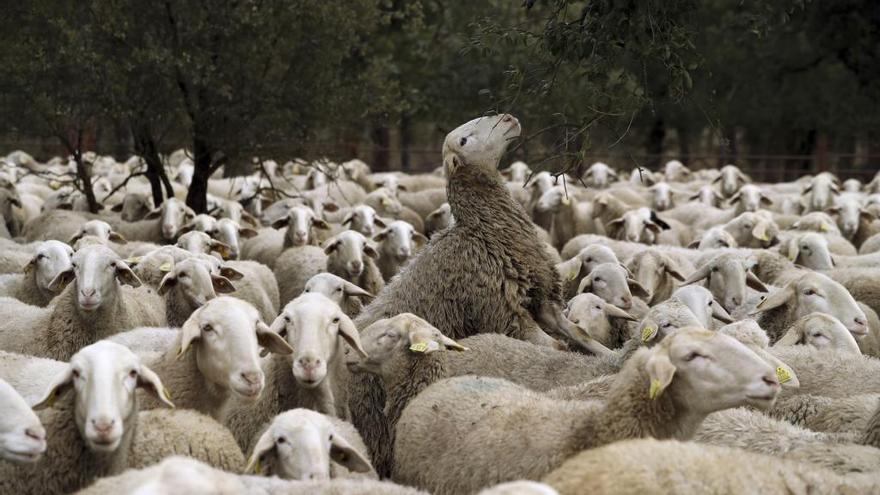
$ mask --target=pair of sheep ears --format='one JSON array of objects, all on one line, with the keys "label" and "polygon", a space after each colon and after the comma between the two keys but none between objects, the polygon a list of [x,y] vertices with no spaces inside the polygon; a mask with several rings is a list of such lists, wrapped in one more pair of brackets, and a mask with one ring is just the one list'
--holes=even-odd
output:
[{"label": "pair of sheep ears", "polygon": [[[53,378],[43,396],[32,408],[38,410],[53,406],[57,399],[61,397],[66,391],[72,388],[73,380],[73,369],[69,364],[64,370]],[[170,399],[170,395],[162,383],[157,374],[145,365],[141,364],[138,370],[137,386],[151,393],[164,404],[171,408],[175,407]]]},{"label": "pair of sheep ears", "polygon": [[661,348],[656,348],[645,364],[646,370],[650,379],[648,395],[651,400],[658,398],[668,387],[672,382],[676,369],[669,357],[668,350]]},{"label": "pair of sheep ears", "polygon": [[[369,461],[345,439],[334,430],[330,439],[330,459],[353,472],[366,473],[372,472],[373,468]],[[256,444],[245,469],[246,475],[251,473],[259,475],[264,474],[260,461],[276,449],[271,426],[261,436]]]},{"label": "pair of sheep ears", "polygon": [[288,342],[281,336],[277,333],[273,332],[264,322],[258,321],[256,325],[256,332],[258,344],[265,349],[273,353],[285,355],[291,355],[294,351]]}]

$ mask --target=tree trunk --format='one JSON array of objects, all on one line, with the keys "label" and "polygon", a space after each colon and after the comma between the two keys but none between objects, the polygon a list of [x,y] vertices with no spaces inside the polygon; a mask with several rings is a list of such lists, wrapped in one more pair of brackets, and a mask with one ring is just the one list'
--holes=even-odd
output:
[{"label": "tree trunk", "polygon": [[[146,123],[133,123],[131,130],[136,152],[145,162],[147,166],[146,174],[151,186],[154,207],[161,205],[164,199],[162,190],[163,182],[161,177],[164,175],[164,168],[148,126]],[[167,182],[167,175],[165,178]]]},{"label": "tree trunk", "polygon": [[387,126],[383,125],[375,125],[371,133],[371,139],[374,147],[373,154],[373,170],[378,171],[386,171],[389,169],[390,155],[390,132]]},{"label": "tree trunk", "polygon": [[648,137],[647,149],[647,153],[649,156],[648,164],[651,169],[658,170],[662,164],[661,162],[663,149],[663,143],[666,133],[664,122],[662,118],[657,118],[654,122]]},{"label": "tree trunk", "polygon": [[193,145],[194,161],[194,174],[188,192],[186,199],[186,204],[198,214],[207,213],[207,184],[212,172],[212,151],[210,146],[203,137],[201,137],[196,127],[194,131]]},{"label": "tree trunk", "polygon": [[692,161],[691,157],[690,136],[691,138],[690,131],[687,127],[682,125],[677,128],[679,144],[679,153],[681,157],[681,161],[686,165],[690,166]]},{"label": "tree trunk", "polygon": [[89,170],[84,162],[82,157],[83,135],[83,131],[81,128],[77,130],[77,135],[76,148],[72,150],[77,169],[77,175],[82,185],[82,190],[86,197],[89,211],[94,214],[98,213],[99,206],[96,200],[92,186]]}]

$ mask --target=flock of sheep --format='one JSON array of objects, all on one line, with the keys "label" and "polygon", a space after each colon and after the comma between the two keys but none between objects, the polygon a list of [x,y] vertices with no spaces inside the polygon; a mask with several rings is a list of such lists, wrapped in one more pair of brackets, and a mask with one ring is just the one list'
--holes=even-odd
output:
[{"label": "flock of sheep", "polygon": [[880,174],[868,185],[822,173],[789,183],[757,184],[733,165],[693,172],[675,160],[656,173],[638,168],[628,175],[596,162],[579,177],[554,177],[517,162],[497,171],[509,143],[521,133],[519,121],[507,114],[473,120],[452,131],[443,143],[443,165],[432,174],[373,173],[363,161],[263,163],[253,175],[209,180],[209,214],[196,214],[183,203],[194,165],[182,150],[164,157],[175,194],[155,208],[137,156],[123,163],[106,156],[87,156],[103,212],[88,214],[84,195],[69,185],[76,169],[60,157],[41,164],[22,151],[7,155],[0,169],[0,478],[0,493],[167,494],[413,494],[880,493]]}]

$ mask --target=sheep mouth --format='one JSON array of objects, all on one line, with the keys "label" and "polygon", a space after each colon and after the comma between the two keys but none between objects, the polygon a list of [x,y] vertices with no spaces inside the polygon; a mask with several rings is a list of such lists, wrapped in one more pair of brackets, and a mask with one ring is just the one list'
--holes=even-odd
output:
[{"label": "sheep mouth", "polygon": [[746,397],[750,405],[760,408],[769,408],[775,401],[777,397],[777,392],[772,392],[764,395],[747,395]]},{"label": "sheep mouth", "polygon": [[101,305],[100,301],[80,301],[79,305],[82,310],[87,311],[94,311],[98,309]]},{"label": "sheep mouth", "polygon": [[4,452],[4,457],[17,462],[33,462],[37,460],[42,456],[46,449],[45,443],[41,445],[28,449],[19,450],[11,448],[6,448]]},{"label": "sheep mouth", "polygon": [[115,451],[118,446],[120,442],[120,438],[106,438],[100,437],[98,438],[90,439],[88,443],[90,444],[91,449],[97,452],[108,453]]}]

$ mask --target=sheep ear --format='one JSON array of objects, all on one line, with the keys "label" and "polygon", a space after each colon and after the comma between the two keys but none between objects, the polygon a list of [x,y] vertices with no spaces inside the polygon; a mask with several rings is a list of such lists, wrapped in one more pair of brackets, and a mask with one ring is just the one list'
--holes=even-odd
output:
[{"label": "sheep ear", "polygon": [[374,225],[381,228],[386,228],[389,222],[385,220],[378,216],[377,215],[374,219]]},{"label": "sheep ear", "polygon": [[646,344],[652,341],[657,337],[659,330],[659,326],[655,324],[650,320],[646,320],[641,323],[640,329],[640,338],[642,343]]},{"label": "sheep ear", "polygon": [[752,231],[752,235],[757,239],[764,241],[769,241],[770,239],[769,235],[767,232],[768,223],[763,221],[759,221],[755,226]]},{"label": "sheep ear", "polygon": [[339,207],[335,202],[327,201],[322,204],[323,208],[324,211],[329,212],[335,212],[339,210]]},{"label": "sheep ear", "polygon": [[127,244],[127,239],[123,236],[115,231],[111,231],[109,234],[109,240],[115,242],[119,244]]},{"label": "sheep ear", "polygon": [[336,462],[345,467],[350,471],[355,472],[367,473],[373,470],[372,466],[368,460],[345,440],[342,436],[335,432],[331,437],[330,455],[331,459]]},{"label": "sheep ear", "polygon": [[348,344],[352,348],[364,358],[369,357],[363,348],[359,336],[359,332],[349,317],[344,314],[340,315],[339,334]]},{"label": "sheep ear", "polygon": [[289,217],[286,216],[272,222],[271,227],[278,229],[288,226],[289,222]]},{"label": "sheep ear", "polygon": [[68,244],[72,246],[86,234],[82,231],[80,231],[70,238],[67,243]]},{"label": "sheep ear", "polygon": [[730,314],[726,310],[726,309],[715,301],[713,301],[712,308],[712,317],[726,324],[734,323],[734,321]]},{"label": "sheep ear", "polygon": [[57,399],[63,395],[72,385],[73,377],[72,367],[68,365],[64,370],[53,378],[42,398],[33,405],[31,409],[40,410],[53,406]]},{"label": "sheep ear", "polygon": [[789,240],[786,247],[782,248],[787,252],[784,253],[791,262],[796,262],[799,256],[799,244],[797,238],[794,237]]},{"label": "sheep ear", "polygon": [[149,212],[145,215],[144,219],[156,219],[161,217],[161,213],[162,213],[161,207],[157,208],[155,208]]},{"label": "sheep ear", "polygon": [[668,258],[664,263],[664,267],[666,272],[668,273],[674,278],[680,281],[684,281],[686,278],[678,266],[676,262]]},{"label": "sheep ear", "polygon": [[145,365],[141,364],[138,373],[138,380],[137,382],[139,387],[151,393],[158,399],[167,406],[171,408],[175,408],[175,405],[172,403],[170,394],[164,386],[157,374]]},{"label": "sheep ear", "polygon": [[220,254],[223,260],[229,260],[232,254],[230,246],[220,241],[212,240],[210,243],[210,249]]},{"label": "sheep ear", "polygon": [[325,221],[321,219],[315,218],[313,218],[311,224],[312,222],[312,226],[318,229],[323,230],[330,230],[331,228],[329,224]]},{"label": "sheep ear", "polygon": [[22,268],[23,273],[27,274],[28,273],[35,268],[37,261],[37,257],[35,256],[29,260]]},{"label": "sheep ear", "polygon": [[247,227],[240,227],[239,230],[239,235],[242,237],[247,239],[252,238],[258,235],[257,231],[251,228]]},{"label": "sheep ear", "polygon": [[702,240],[698,239],[693,241],[687,246],[687,248],[692,249],[696,249],[698,248],[701,241]]},{"label": "sheep ear", "polygon": [[230,280],[222,276],[212,274],[211,277],[212,281],[212,285],[215,291],[219,293],[231,293],[236,291],[236,287],[232,284]]},{"label": "sheep ear", "polygon": [[387,236],[389,232],[387,228],[374,235],[372,239],[377,242],[382,242]]},{"label": "sheep ear", "polygon": [[330,242],[329,242],[325,245],[324,250],[325,254],[330,254],[334,251],[336,250],[339,245],[339,240],[337,239]]},{"label": "sheep ear", "polygon": [[792,326],[773,346],[791,346],[801,344],[803,344],[803,335],[800,330],[797,326]]},{"label": "sheep ear", "polygon": [[365,243],[364,248],[364,253],[371,258],[376,259],[378,259],[379,255],[377,251],[370,245]]},{"label": "sheep ear", "polygon": [[653,400],[659,397],[672,382],[676,369],[669,357],[667,349],[658,349],[652,355],[646,363],[645,367],[650,379],[649,398]]},{"label": "sheep ear", "polygon": [[428,243],[428,239],[423,234],[414,231],[412,235],[412,238],[416,245],[421,247]]},{"label": "sheep ear", "polygon": [[117,279],[124,284],[129,285],[135,288],[142,286],[142,282],[126,263],[119,259],[116,263],[115,271]]},{"label": "sheep ear", "polygon": [[741,192],[739,191],[734,194],[734,195],[730,197],[728,201],[729,205],[733,205],[740,200],[741,196]]},{"label": "sheep ear", "polygon": [[352,222],[354,217],[353,213],[348,213],[343,219],[341,223],[341,225],[350,225]]},{"label": "sheep ear", "polygon": [[630,289],[633,294],[643,298],[649,298],[650,294],[639,282],[631,278],[626,279],[628,285]]},{"label": "sheep ear", "polygon": [[343,286],[345,295],[350,296],[356,296],[370,298],[376,297],[373,294],[367,291],[353,283],[345,280]]},{"label": "sheep ear", "polygon": [[67,285],[75,279],[75,273],[72,267],[67,270],[58,274],[49,284],[47,287],[50,291],[55,292],[59,292],[64,289]]},{"label": "sheep ear", "polygon": [[582,279],[578,287],[577,292],[578,294],[592,291],[592,279],[588,276]]},{"label": "sheep ear", "polygon": [[180,346],[177,353],[177,359],[181,358],[187,351],[193,341],[200,338],[201,332],[198,321],[199,316],[204,306],[199,308],[189,317],[181,328],[180,333]]},{"label": "sheep ear", "polygon": [[257,340],[259,345],[273,353],[284,355],[289,355],[293,353],[293,349],[285,339],[277,333],[272,331],[266,324],[261,321],[258,321],[256,327]]},{"label": "sheep ear", "polygon": [[275,448],[275,443],[271,432],[271,428],[269,428],[261,435],[254,448],[245,470],[245,474],[253,473],[259,475],[264,474],[261,465],[261,458],[274,452]]},{"label": "sheep ear", "polygon": [[630,321],[638,321],[638,319],[629,313],[613,305],[609,304],[604,304],[604,312],[608,317],[624,319]]},{"label": "sheep ear", "polygon": [[769,290],[757,276],[751,271],[746,271],[746,282],[749,287],[758,291],[763,292],[769,292]]},{"label": "sheep ear", "polygon": [[659,227],[663,230],[670,230],[671,226],[667,223],[658,217],[655,211],[651,210],[650,215],[650,220]]},{"label": "sheep ear", "polygon": [[242,217],[241,217],[243,221],[248,223],[253,226],[257,226],[260,225],[258,220],[249,213],[246,211],[242,211]]},{"label": "sheep ear", "polygon": [[173,272],[169,272],[163,277],[157,290],[157,294],[161,296],[165,295],[169,289],[177,283],[177,279],[175,274]]},{"label": "sheep ear", "polygon": [[783,305],[795,298],[795,291],[793,285],[790,284],[785,287],[773,292],[757,305],[754,311],[750,314],[752,315],[778,307]]},{"label": "sheep ear", "polygon": [[242,279],[245,275],[233,268],[226,266],[220,266],[220,275],[230,280],[234,281]]},{"label": "sheep ear", "polygon": [[767,205],[765,206],[769,206],[773,205],[773,200],[762,193],[760,197],[760,203]]},{"label": "sheep ear", "polygon": [[575,280],[580,274],[583,264],[579,258],[575,257],[567,261],[556,264],[556,269],[563,281],[568,282]]},{"label": "sheep ear", "polygon": [[873,213],[863,208],[860,208],[859,213],[860,219],[866,221],[873,221],[877,219],[877,216]]},{"label": "sheep ear", "polygon": [[119,203],[110,208],[112,212],[116,212],[118,213],[122,211],[124,206],[123,203]]},{"label": "sheep ear", "polygon": [[713,184],[719,183],[722,179],[722,177],[723,176],[719,175],[718,176],[714,178],[711,182]]}]

